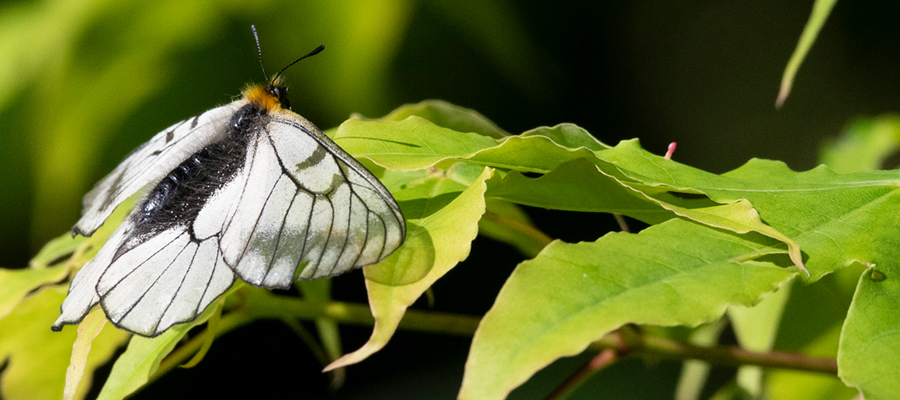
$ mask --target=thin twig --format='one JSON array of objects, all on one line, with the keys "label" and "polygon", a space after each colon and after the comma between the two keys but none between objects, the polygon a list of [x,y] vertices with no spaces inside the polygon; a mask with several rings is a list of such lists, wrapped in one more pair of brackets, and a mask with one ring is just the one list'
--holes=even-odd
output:
[{"label": "thin twig", "polygon": [[601,370],[611,365],[618,360],[619,356],[618,352],[613,349],[605,349],[587,362],[558,386],[544,400],[560,400],[565,399],[592,376]]},{"label": "thin twig", "polygon": [[[733,367],[747,365],[831,374],[837,375],[837,363],[834,358],[812,357],[798,353],[777,351],[761,352],[750,351],[734,346],[699,346],[662,337],[642,335],[637,343],[630,341],[627,348],[631,356],[658,359],[662,358],[676,360],[692,359],[705,361],[715,366],[726,366]],[[597,349],[623,349],[619,332],[611,332],[591,346]]]},{"label": "thin twig", "polygon": [[631,233],[630,229],[625,220],[623,216],[619,214],[614,213],[611,215],[613,215],[620,228],[621,232]]}]

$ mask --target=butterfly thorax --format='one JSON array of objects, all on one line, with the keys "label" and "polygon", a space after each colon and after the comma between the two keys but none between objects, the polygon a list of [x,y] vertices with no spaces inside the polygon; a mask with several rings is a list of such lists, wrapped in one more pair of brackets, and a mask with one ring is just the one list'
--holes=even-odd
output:
[{"label": "butterfly thorax", "polygon": [[248,86],[242,93],[243,97],[249,102],[270,113],[274,113],[282,109],[291,109],[287,96],[287,87],[282,85],[280,79],[276,79],[265,85],[256,84]]}]

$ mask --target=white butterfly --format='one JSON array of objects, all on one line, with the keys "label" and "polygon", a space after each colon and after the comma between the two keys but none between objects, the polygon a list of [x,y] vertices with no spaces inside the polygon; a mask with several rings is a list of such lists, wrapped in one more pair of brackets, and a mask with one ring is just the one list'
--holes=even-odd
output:
[{"label": "white butterfly", "polygon": [[[392,195],[369,171],[304,118],[290,110],[278,73],[268,84],[248,87],[241,99],[180,122],[160,132],[134,151],[84,197],[82,217],[73,228],[73,234],[92,235],[120,203],[144,187],[150,190],[99,251],[74,277],[58,318],[51,329],[58,331],[66,324],[77,324],[98,302],[114,325],[147,337],[157,336],[173,325],[193,320],[233,284],[236,276],[253,285],[269,288],[288,288],[295,278],[308,280],[328,277],[383,260],[401,245],[407,233],[404,218]],[[301,60],[323,50],[320,46]]]}]

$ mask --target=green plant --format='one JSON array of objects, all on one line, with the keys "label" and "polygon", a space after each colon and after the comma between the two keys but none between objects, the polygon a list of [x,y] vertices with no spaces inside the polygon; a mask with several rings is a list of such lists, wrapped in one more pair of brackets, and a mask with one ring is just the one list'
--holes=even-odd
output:
[{"label": "green plant", "polygon": [[[644,151],[633,139],[611,147],[597,141],[584,130],[569,124],[539,128],[517,135],[508,135],[477,113],[435,100],[401,108],[380,120],[351,119],[329,133],[350,153],[366,160],[400,202],[410,227],[406,245],[383,263],[364,269],[372,314],[363,305],[329,302],[327,281],[301,282],[302,298],[288,297],[239,284],[200,318],[153,339],[132,337],[127,351],[117,360],[100,398],[120,398],[196,354],[199,360],[215,336],[257,319],[280,319],[295,327],[297,320],[317,320],[323,337],[322,360],[333,358],[336,323],[374,323],[374,334],[365,346],[330,363],[328,370],[359,362],[384,346],[398,327],[452,333],[475,334],[460,398],[502,398],[549,362],[593,348],[607,354],[706,360],[719,365],[756,365],[835,373],[835,362],[793,354],[737,352],[724,348],[696,347],[632,325],[693,327],[717,321],[729,308],[740,340],[759,352],[769,351],[784,301],[782,294],[796,280],[808,285],[835,271],[857,263],[865,266],[843,331],[838,361],[843,378],[873,395],[896,388],[896,379],[858,380],[858,375],[875,375],[891,358],[891,303],[895,297],[898,253],[898,171],[869,171],[840,175],[822,167],[798,174],[777,161],[752,160],[737,170],[717,176]],[[3,271],[6,276],[5,323],[20,327],[13,336],[0,336],[0,344],[18,348],[31,337],[59,344],[61,355],[73,331],[50,337],[47,329],[65,292],[65,283],[54,284],[88,259],[104,239],[101,234],[87,239],[60,238],[48,245],[29,270]],[[467,254],[480,226],[481,234],[513,244],[531,258],[517,266],[484,319],[406,309]],[[552,209],[617,213],[652,225],[637,233],[609,233],[590,243],[552,242],[528,221],[516,204]],[[129,338],[123,332],[103,327],[105,319],[98,313],[80,328],[75,350],[89,370],[108,358],[112,350]],[[762,301],[776,303],[770,307],[745,309]],[[206,330],[190,331],[208,321]]]},{"label": "green plant", "polygon": [[[217,337],[258,319],[277,319],[290,326],[340,382],[344,365],[360,362],[383,347],[398,329],[474,336],[461,398],[501,398],[556,358],[586,352],[591,360],[567,379],[559,379],[555,399],[574,393],[587,377],[625,357],[686,361],[678,391],[679,398],[699,398],[710,365],[740,367],[734,385],[719,389],[718,396],[765,395],[775,398],[853,397],[857,392],[834,377],[860,389],[869,398],[890,398],[898,389],[897,342],[892,336],[897,298],[897,171],[863,171],[880,167],[899,142],[896,116],[858,121],[844,139],[822,151],[826,167],[795,173],[779,162],[754,159],[731,173],[712,174],[645,151],[635,140],[607,146],[576,125],[566,124],[510,135],[476,112],[435,100],[403,107],[380,120],[351,119],[328,133],[350,153],[362,159],[396,196],[410,222],[407,246],[382,264],[364,270],[370,305],[332,301],[329,281],[299,282],[300,297],[286,296],[239,284],[198,319],[154,339],[139,338],[109,327],[101,313],[92,313],[77,329],[49,332],[65,293],[66,279],[95,253],[115,224],[111,223],[89,239],[64,236],[49,243],[25,270],[0,270],[0,354],[8,363],[3,371],[2,392],[11,398],[85,396],[94,370],[111,361],[119,347],[128,344],[105,383],[100,398],[122,398],[180,365],[197,365]],[[477,234],[513,245],[525,259],[510,276],[490,312],[485,317],[441,313],[408,307],[468,254]],[[519,205],[551,209],[616,214],[651,225],[639,232],[598,233],[597,241],[578,243],[555,242],[530,221]],[[362,348],[343,356],[338,329],[343,324],[373,325],[373,337]],[[834,3],[820,0],[794,60],[801,60]],[[716,344],[728,320],[740,347]],[[788,88],[800,61],[792,61],[784,80]],[[317,332],[311,334],[298,321],[313,321]],[[67,369],[67,376],[41,373]],[[128,81],[127,74],[109,74]],[[758,367],[771,368],[764,377]]]}]

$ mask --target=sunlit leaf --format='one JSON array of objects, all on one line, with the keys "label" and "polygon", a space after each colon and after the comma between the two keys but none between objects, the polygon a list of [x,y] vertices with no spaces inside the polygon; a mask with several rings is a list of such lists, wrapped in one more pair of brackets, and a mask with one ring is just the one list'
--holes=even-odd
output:
[{"label": "sunlit leaf", "polygon": [[555,242],[544,249],[538,257],[520,264],[501,290],[493,307],[484,318],[473,340],[460,397],[464,399],[501,399],[538,370],[560,357],[578,354],[605,334],[627,323],[662,325],[696,325],[718,319],[729,304],[754,305],[766,293],[779,287],[794,274],[768,263],[733,261],[743,255],[755,251],[759,245],[730,234],[680,220],[673,220],[644,230],[640,234],[611,233],[592,243],[571,244]]},{"label": "sunlit leaf", "polygon": [[[406,242],[399,250],[378,265],[367,267],[365,271],[369,300],[375,319],[375,326],[368,342],[359,349],[342,357],[325,369],[329,370],[361,361],[384,347],[395,331],[407,308],[411,305],[438,279],[468,256],[471,244],[478,231],[478,222],[485,209],[484,199],[485,181],[491,174],[491,170],[486,167],[480,178],[438,211],[418,219],[416,215],[406,215],[416,225],[411,225]],[[418,271],[411,275],[406,271],[398,271],[391,267],[411,264],[408,258],[414,258],[418,261],[429,260],[431,265],[424,265],[426,274],[420,275]]]},{"label": "sunlit leaf", "polygon": [[496,139],[510,135],[477,111],[465,108],[440,100],[428,100],[417,103],[401,106],[379,120],[401,121],[412,115],[423,118],[438,126],[460,132],[472,132]]},{"label": "sunlit leaf", "polygon": [[66,371],[64,395],[64,400],[70,400],[75,398],[77,390],[85,372],[86,363],[92,346],[92,342],[107,324],[107,320],[101,309],[95,309],[87,315],[77,328],[77,336],[74,344],[69,366]]},{"label": "sunlit leaf", "polygon": [[[47,286],[24,298],[10,314],[0,319],[0,358],[8,361],[0,382],[0,397],[10,400],[25,399],[59,399],[63,397],[67,366],[69,365],[77,328],[72,327],[66,328],[59,332],[54,332],[49,329],[59,313],[59,307],[66,293],[65,287]],[[84,365],[84,375],[73,398],[83,399],[90,387],[94,371],[109,360],[115,351],[130,335],[126,332],[109,327],[101,332],[91,343],[91,350]]]},{"label": "sunlit leaf", "polygon": [[2,285],[2,290],[0,290],[0,319],[10,313],[28,293],[45,284],[58,281],[67,275],[68,271],[65,265],[59,265],[51,268],[37,269],[0,269],[0,285]]},{"label": "sunlit leaf", "polygon": [[496,141],[492,138],[473,133],[460,132],[441,127],[417,116],[410,116],[400,121],[371,121],[351,119],[343,123],[337,130],[334,137],[335,142],[355,157],[365,157],[386,168],[401,171],[411,171],[431,166],[442,160],[464,156],[495,145]]},{"label": "sunlit leaf", "polygon": [[[143,386],[156,371],[164,357],[169,354],[187,333],[191,328],[204,323],[218,310],[218,306],[207,307],[205,312],[192,322],[176,325],[157,337],[150,338],[134,335],[128,345],[127,349],[116,361],[97,399],[123,399]],[[235,289],[233,288],[217,301],[221,302]]]},{"label": "sunlit leaf", "polygon": [[895,233],[895,227],[900,225],[900,213],[892,212],[900,207],[900,171],[872,171],[840,175],[822,167],[803,172],[792,171],[782,162],[753,159],[741,167],[721,175],[712,174],[647,153],[632,141],[621,143],[615,148],[598,152],[599,156],[616,164],[618,172],[629,179],[643,184],[642,190],[648,191],[654,186],[679,189],[689,193],[702,193],[717,203],[724,204],[744,199],[749,201],[765,223],[795,241],[805,254],[804,263],[812,275],[809,279],[814,281],[826,274],[855,262],[874,263],[884,262],[884,249],[900,246],[900,240]]}]

